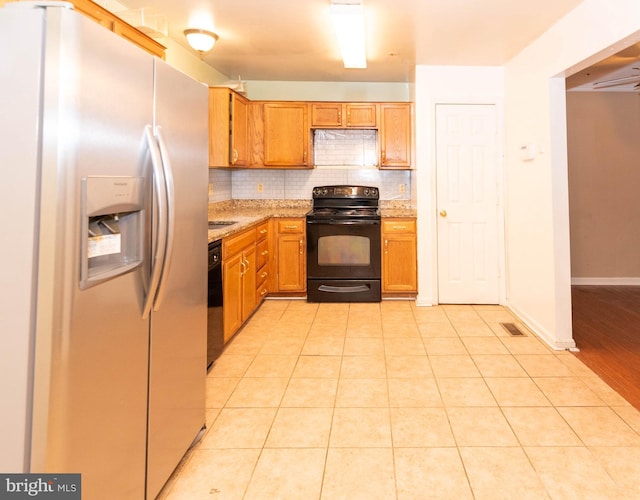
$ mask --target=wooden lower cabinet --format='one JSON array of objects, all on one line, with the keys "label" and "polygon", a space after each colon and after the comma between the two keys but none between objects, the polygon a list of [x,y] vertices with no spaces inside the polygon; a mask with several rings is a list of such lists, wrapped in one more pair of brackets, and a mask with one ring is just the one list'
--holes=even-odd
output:
[{"label": "wooden lower cabinet", "polygon": [[223,262],[222,266],[223,278],[223,330],[225,343],[231,338],[253,312],[257,306],[256,293],[256,231],[255,227],[234,236],[223,240]]},{"label": "wooden lower cabinet", "polygon": [[382,293],[392,295],[413,295],[417,293],[417,252],[416,219],[412,218],[391,218],[382,220]]},{"label": "wooden lower cabinet", "polygon": [[276,231],[276,269],[275,292],[306,293],[306,227],[304,218],[296,218],[294,219],[276,219],[275,225]]},{"label": "wooden lower cabinet", "polygon": [[258,225],[256,232],[256,283],[256,302],[258,306],[269,292],[270,286],[269,273],[271,257],[269,230],[269,220]]}]

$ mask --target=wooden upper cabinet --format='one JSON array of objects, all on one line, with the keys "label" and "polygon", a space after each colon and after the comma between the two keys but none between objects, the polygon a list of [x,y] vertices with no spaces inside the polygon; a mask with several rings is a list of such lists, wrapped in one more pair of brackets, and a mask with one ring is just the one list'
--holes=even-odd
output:
[{"label": "wooden upper cabinet", "polygon": [[352,104],[345,104],[347,118],[346,125],[348,127],[376,127],[377,121],[376,117],[377,113],[377,105],[372,103]]},{"label": "wooden upper cabinet", "polygon": [[249,103],[247,99],[235,92],[231,92],[230,101],[230,119],[231,123],[230,148],[230,162],[232,166],[244,166],[248,165],[249,156],[248,135],[248,113]]},{"label": "wooden upper cabinet", "polygon": [[375,128],[377,123],[377,105],[373,103],[315,102],[311,104],[311,127],[320,128]]},{"label": "wooden upper cabinet", "polygon": [[165,57],[165,47],[152,38],[127,23],[108,10],[90,0],[70,0],[74,7],[74,9],[92,19],[111,31],[128,40],[151,54],[164,59]]},{"label": "wooden upper cabinet", "polygon": [[380,124],[379,129],[380,151],[380,168],[403,169],[411,168],[412,162],[412,103],[385,103],[380,105]]},{"label": "wooden upper cabinet", "polygon": [[328,102],[326,103],[311,103],[311,127],[343,127],[343,104],[339,102]]},{"label": "wooden upper cabinet", "polygon": [[268,102],[263,105],[264,141],[264,166],[309,168],[309,144],[308,105],[304,102]]},{"label": "wooden upper cabinet", "polygon": [[209,92],[209,167],[224,167],[247,166],[249,159],[248,116],[249,103],[247,99],[226,87],[210,87]]}]

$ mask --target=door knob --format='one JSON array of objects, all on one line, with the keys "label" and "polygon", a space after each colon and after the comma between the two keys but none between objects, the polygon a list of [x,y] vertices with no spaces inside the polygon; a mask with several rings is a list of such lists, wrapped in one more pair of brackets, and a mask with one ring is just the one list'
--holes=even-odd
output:
[{"label": "door knob", "polygon": [[446,210],[441,210],[439,214],[440,214],[441,217],[447,217],[447,213]]}]

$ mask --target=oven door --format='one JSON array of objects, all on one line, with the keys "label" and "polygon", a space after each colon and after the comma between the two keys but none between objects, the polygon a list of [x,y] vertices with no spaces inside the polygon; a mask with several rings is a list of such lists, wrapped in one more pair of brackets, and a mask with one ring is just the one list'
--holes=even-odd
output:
[{"label": "oven door", "polygon": [[307,273],[308,279],[330,279],[334,280],[371,279],[380,279],[381,271],[381,263],[380,220],[319,220],[307,219]]}]

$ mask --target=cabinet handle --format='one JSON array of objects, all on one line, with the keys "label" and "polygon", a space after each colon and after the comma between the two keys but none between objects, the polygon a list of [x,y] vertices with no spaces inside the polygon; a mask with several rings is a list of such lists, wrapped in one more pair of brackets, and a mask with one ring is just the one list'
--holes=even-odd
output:
[{"label": "cabinet handle", "polygon": [[393,227],[394,230],[405,230],[406,228],[406,226],[402,225],[401,226],[395,225]]},{"label": "cabinet handle", "polygon": [[296,225],[287,225],[286,224],[285,229],[289,230],[293,230],[298,229],[298,226]]},{"label": "cabinet handle", "polygon": [[246,261],[246,265],[247,271],[248,271],[250,267],[250,261],[245,257],[244,256],[245,263]]},{"label": "cabinet handle", "polygon": [[388,252],[388,239],[385,239],[384,242],[384,253],[387,254]]},{"label": "cabinet handle", "polygon": [[232,163],[235,164],[237,162],[238,158],[238,151],[235,149],[233,149],[233,158]]},{"label": "cabinet handle", "polygon": [[261,274],[261,278],[266,278],[268,274],[267,272],[264,272]]},{"label": "cabinet handle", "polygon": [[244,260],[241,260],[240,264],[242,269],[241,268],[240,275],[240,276],[244,276],[246,273],[246,265]]},{"label": "cabinet handle", "polygon": [[381,153],[381,157],[383,164],[386,160],[386,155],[385,151],[382,151]]},{"label": "cabinet handle", "polygon": [[307,152],[306,149],[303,153],[303,164],[307,165]]},{"label": "cabinet handle", "polygon": [[267,233],[267,229],[262,229],[261,231],[260,229],[260,234],[265,234]]},{"label": "cabinet handle", "polygon": [[338,122],[340,125],[342,120],[341,111],[338,111]]},{"label": "cabinet handle", "polygon": [[299,252],[301,256],[303,253],[303,240],[301,240],[303,239],[299,240]]},{"label": "cabinet handle", "polygon": [[261,254],[263,256],[268,255],[269,251],[268,253],[268,250],[263,251]]},{"label": "cabinet handle", "polygon": [[260,295],[262,296],[266,295],[267,291],[267,289],[266,288],[262,290]]},{"label": "cabinet handle", "polygon": [[347,115],[347,126],[350,126],[350,112],[348,112]]}]

